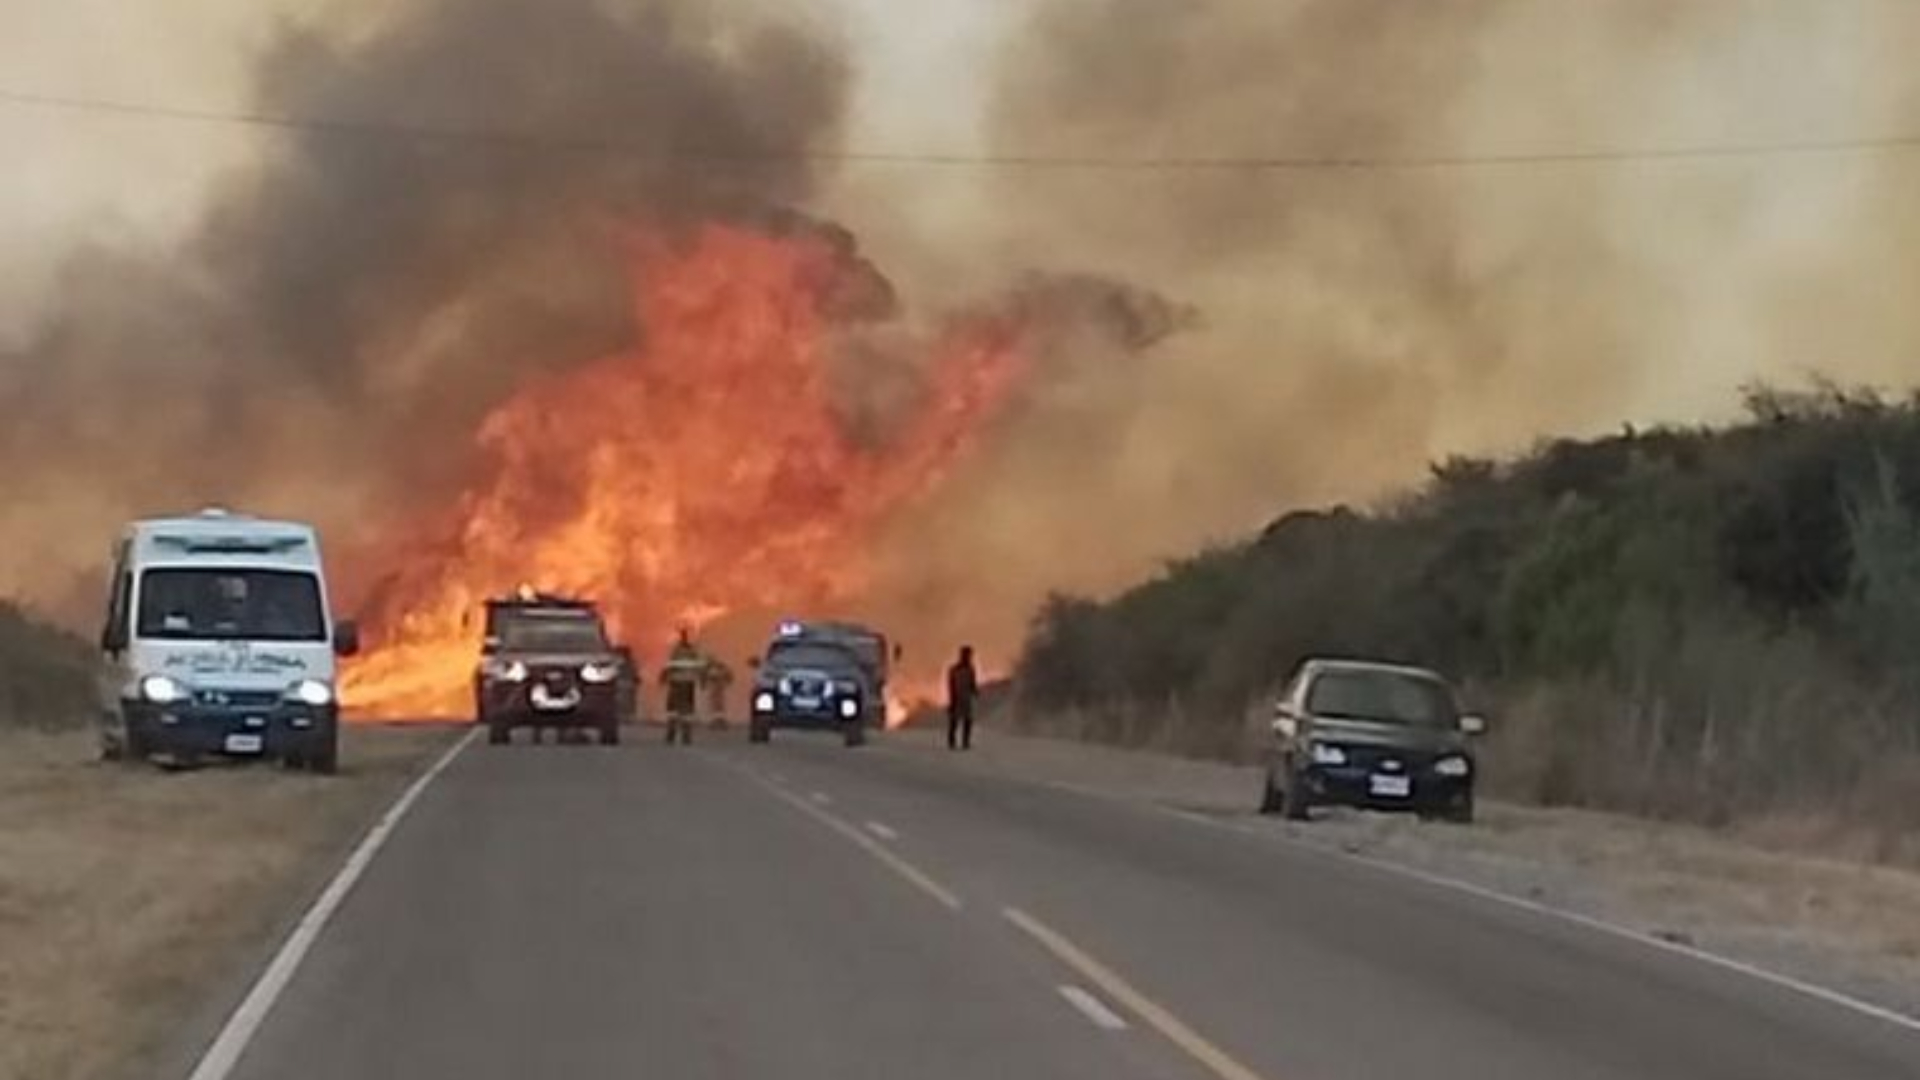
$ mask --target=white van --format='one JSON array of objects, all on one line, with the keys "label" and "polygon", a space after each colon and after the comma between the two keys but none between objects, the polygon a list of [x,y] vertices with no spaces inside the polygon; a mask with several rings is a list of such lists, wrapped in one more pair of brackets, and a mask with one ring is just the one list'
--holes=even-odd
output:
[{"label": "white van", "polygon": [[337,657],[357,652],[357,629],[332,619],[317,534],[306,524],[262,520],[211,509],[191,517],[139,521],[128,526],[115,551],[111,597],[100,643],[110,665],[113,696],[104,714],[103,753],[111,759],[143,760],[160,754],[183,764],[211,756],[268,758],[326,774],[335,771],[338,757]]}]

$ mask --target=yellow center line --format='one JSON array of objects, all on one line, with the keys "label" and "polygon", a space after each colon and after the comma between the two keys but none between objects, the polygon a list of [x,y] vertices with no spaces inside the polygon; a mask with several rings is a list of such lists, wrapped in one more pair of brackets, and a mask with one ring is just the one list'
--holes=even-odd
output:
[{"label": "yellow center line", "polygon": [[1061,934],[1025,912],[1007,907],[1002,913],[1011,923],[1034,939],[1059,960],[1142,1020],[1179,1049],[1222,1080],[1265,1080],[1262,1076],[1205,1038],[1171,1012],[1136,989],[1123,978]]},{"label": "yellow center line", "polygon": [[858,828],[803,798],[775,784],[749,767],[744,769],[748,776],[778,798],[831,829],[866,852],[895,873],[949,909],[957,911],[963,907],[959,896],[931,876]]}]

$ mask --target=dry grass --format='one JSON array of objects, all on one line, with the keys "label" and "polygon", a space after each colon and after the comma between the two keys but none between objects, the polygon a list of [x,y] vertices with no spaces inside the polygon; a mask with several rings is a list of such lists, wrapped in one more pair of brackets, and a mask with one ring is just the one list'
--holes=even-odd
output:
[{"label": "dry grass", "polygon": [[7,1080],[74,1080],[137,1075],[163,1051],[169,1033],[264,943],[295,904],[435,749],[450,741],[448,729],[354,728],[346,735],[340,776],[320,778],[263,767],[209,769],[185,774],[96,763],[91,735],[0,732],[0,1078]]}]

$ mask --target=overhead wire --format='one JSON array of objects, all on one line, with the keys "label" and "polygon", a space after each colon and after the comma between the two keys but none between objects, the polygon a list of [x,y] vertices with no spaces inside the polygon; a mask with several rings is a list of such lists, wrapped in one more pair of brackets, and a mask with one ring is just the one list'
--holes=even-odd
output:
[{"label": "overhead wire", "polygon": [[1276,155],[1110,155],[789,149],[753,150],[683,146],[664,148],[629,139],[306,116],[242,110],[228,111],[53,94],[0,88],[0,104],[177,122],[247,127],[350,137],[616,155],[666,163],[709,164],[800,163],[1001,170],[1109,172],[1338,172],[1407,171],[1872,154],[1920,149],[1920,134],[1899,133],[1815,139],[1405,155],[1286,154]]}]

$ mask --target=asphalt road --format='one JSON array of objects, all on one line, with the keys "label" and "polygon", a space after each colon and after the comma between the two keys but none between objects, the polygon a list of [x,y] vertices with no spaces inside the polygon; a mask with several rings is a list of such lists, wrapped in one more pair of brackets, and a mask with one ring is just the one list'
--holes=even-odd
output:
[{"label": "asphalt road", "polygon": [[245,1080],[589,1080],[634,1077],[937,1080],[944,1078],[1225,1078],[1229,1080],[1492,1080],[1884,1080],[1920,1076],[1920,1033],[1731,971],[1290,844],[1087,795],[948,769],[932,754],[787,737],[765,748],[712,738],[688,752],[659,745],[467,747],[425,790],[318,936],[229,1074]]}]

